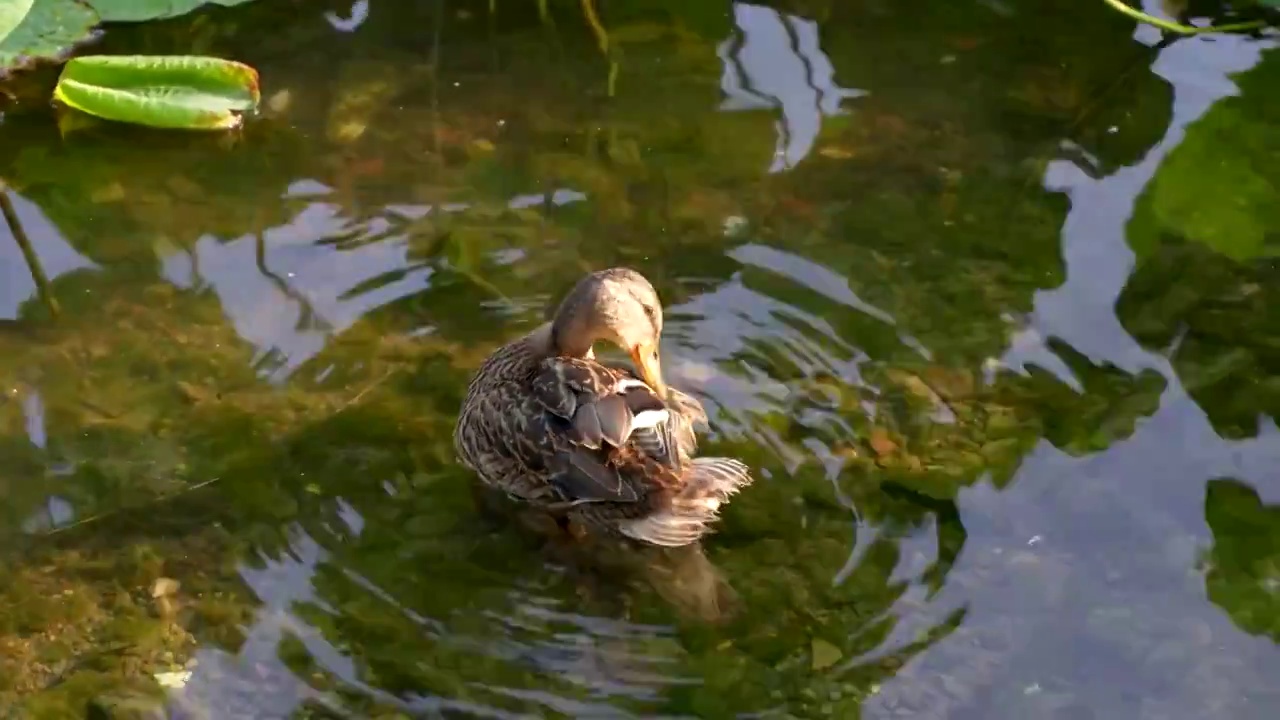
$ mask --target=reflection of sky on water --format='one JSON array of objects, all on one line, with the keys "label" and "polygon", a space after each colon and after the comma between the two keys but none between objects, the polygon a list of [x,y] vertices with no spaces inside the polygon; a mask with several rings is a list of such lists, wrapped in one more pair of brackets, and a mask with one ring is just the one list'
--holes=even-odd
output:
[{"label": "reflection of sky on water", "polygon": [[[854,432],[842,416],[822,410],[822,398],[815,398],[812,380],[827,377],[842,384],[865,388],[860,367],[870,359],[866,353],[840,337],[828,321],[749,287],[738,276],[668,309],[664,347],[673,357],[663,365],[676,384],[699,392],[715,425],[715,431],[771,448],[789,471],[793,471],[816,449],[792,447],[758,417],[771,411],[795,416],[802,425],[828,439],[854,440]],[[846,279],[808,259],[783,250],[754,242],[729,249],[726,254],[752,270],[774,274],[845,308],[894,327],[897,323],[889,314],[856,296]],[[899,332],[901,342],[928,358],[929,353],[915,338]],[[764,362],[755,352],[768,347],[772,359]]]},{"label": "reflection of sky on water", "polygon": [[[457,213],[469,209],[468,203],[429,205],[388,205],[383,216],[356,222],[344,216],[339,206],[323,201],[332,189],[313,180],[299,180],[290,187],[287,198],[312,200],[286,224],[267,229],[261,238],[249,235],[225,242],[211,236],[200,237],[191,251],[158,245],[161,276],[179,288],[212,290],[238,334],[256,349],[255,363],[264,375],[280,382],[322,349],[328,340],[379,307],[429,288],[433,268],[410,261],[408,237],[391,233],[392,220],[415,220],[436,212]],[[49,281],[76,270],[99,268],[69,245],[39,208],[11,190],[8,195]],[[0,245],[0,319],[17,319],[21,305],[36,296],[36,286],[18,245],[7,238]],[[523,209],[546,204],[561,206],[586,200],[585,193],[563,188],[551,192],[515,195],[506,203],[510,209]],[[338,249],[324,242],[334,237],[377,240]]]},{"label": "reflection of sky on water", "polygon": [[[318,630],[293,614],[297,606],[308,605],[328,614],[339,612],[316,593],[313,580],[319,566],[330,561],[330,554],[298,526],[288,528],[289,551],[277,557],[258,556],[256,566],[241,564],[240,575],[262,603],[250,625],[244,629],[245,640],[234,653],[218,647],[205,647],[196,652],[197,668],[183,693],[186,700],[224,712],[226,717],[290,717],[307,700],[333,707],[333,698],[311,687],[283,662],[278,648],[287,636],[301,643],[314,661],[350,689],[411,712],[438,712],[443,709],[474,711],[480,709],[461,702],[443,702],[433,698],[395,697],[362,681],[357,664]],[[339,499],[339,512],[352,534],[358,536],[364,521],[352,507]],[[349,579],[374,592],[382,593],[350,570],[343,570]],[[267,685],[272,692],[262,692]]]},{"label": "reflection of sky on water", "polygon": [[[1096,181],[1064,159],[1046,168],[1045,189],[1067,192],[1072,204],[1061,233],[1066,279],[1060,287],[1038,292],[1026,327],[1014,335],[1001,363],[1015,370],[1038,364],[1079,390],[1079,384],[1045,342],[1057,336],[1097,364],[1110,363],[1130,372],[1153,369],[1167,380],[1157,413],[1139,423],[1133,435],[1100,452],[1073,458],[1044,440],[1023,460],[1010,487],[998,492],[985,482],[962,491],[958,500],[969,541],[952,575],[983,578],[979,585],[948,583],[932,607],[922,613],[916,603],[876,656],[913,641],[914,635],[948,608],[968,606],[966,624],[980,629],[977,636],[958,633],[911,662],[864,706],[870,718],[891,717],[902,703],[953,703],[941,678],[951,674],[966,683],[998,676],[987,697],[964,699],[971,710],[1004,707],[1006,712],[1074,712],[1083,707],[1070,695],[1087,686],[1091,702],[1106,701],[1108,707],[1141,707],[1155,717],[1205,717],[1213,707],[1231,717],[1261,717],[1238,690],[1280,675],[1280,655],[1271,641],[1241,633],[1221,611],[1207,603],[1197,561],[1212,536],[1202,517],[1205,481],[1217,477],[1234,477],[1253,485],[1268,502],[1280,502],[1280,431],[1265,417],[1258,437],[1240,441],[1223,440],[1174,374],[1170,359],[1141,347],[1122,326],[1114,310],[1135,263],[1126,241],[1126,225],[1140,193],[1188,127],[1219,100],[1237,93],[1229,75],[1252,67],[1268,44],[1233,36],[1185,39],[1163,49],[1152,68],[1175,87],[1173,117],[1165,136],[1140,162]],[[1101,614],[1142,607],[1152,612],[1149,623],[1122,622],[1143,642],[1159,636],[1190,650],[1182,661],[1131,658],[1133,638],[1109,638],[1095,629]],[[998,668],[982,667],[979,645],[1029,637]],[[1183,628],[1205,628],[1199,635],[1176,636]],[[1023,627],[1002,637],[991,628]]]},{"label": "reflection of sky on water", "polygon": [[[1044,182],[1046,190],[1064,192],[1071,198],[1071,207],[1061,234],[1066,277],[1062,286],[1037,292],[1030,324],[1042,338],[1056,335],[1096,363],[1106,361],[1131,372],[1154,366],[1155,359],[1132,339],[1116,317],[1114,307],[1134,266],[1134,256],[1126,241],[1126,226],[1138,197],[1168,153],[1181,142],[1187,126],[1202,116],[1217,100],[1237,94],[1237,88],[1228,76],[1257,64],[1262,50],[1269,45],[1234,36],[1185,39],[1163,50],[1151,69],[1175,87],[1172,119],[1164,137],[1136,164],[1095,180],[1067,160],[1057,160],[1047,167]],[[1010,364],[1018,364],[1018,357],[1006,357]]]},{"label": "reflection of sky on water", "polygon": [[843,99],[861,97],[866,92],[841,87],[835,83],[833,65],[820,47],[818,22],[757,5],[735,1],[733,11],[736,28],[733,36],[719,44],[717,52],[723,63],[721,87],[726,97],[719,106],[726,111],[777,109],[782,115],[777,124],[777,144],[769,172],[777,172],[794,167],[811,152],[820,130],[823,116],[841,115]]},{"label": "reflection of sky on water", "polygon": [[[65,240],[39,207],[10,190],[8,194],[18,218],[50,282],[56,278],[76,270],[97,267],[93,262],[81,255]],[[37,289],[22,253],[16,242],[10,236],[9,229],[0,222],[0,231],[5,235],[0,242],[0,319],[16,319],[21,305],[36,296]]]},{"label": "reflection of sky on water", "polygon": [[[217,295],[238,333],[258,349],[257,365],[274,378],[283,379],[306,360],[321,351],[329,337],[344,330],[380,306],[427,288],[433,269],[410,263],[408,238],[394,235],[381,240],[339,250],[319,244],[325,239],[354,232],[368,237],[386,231],[386,221],[378,218],[354,225],[342,216],[337,206],[316,202],[306,207],[287,224],[264,232],[262,262],[256,273],[258,237],[246,236],[223,243],[211,237],[201,238],[194,248],[199,276]],[[386,280],[371,287],[365,285],[379,278]],[[354,294],[349,291],[364,285],[366,290]]]},{"label": "reflection of sky on water", "polygon": [[715,425],[715,431],[769,448],[790,473],[804,461],[804,454],[777,435],[777,429],[759,421],[757,416],[770,412],[785,412],[791,403],[794,382],[768,375],[760,362],[751,362],[752,346],[765,343],[780,356],[771,369],[777,373],[787,372],[796,375],[801,382],[823,372],[848,383],[861,384],[858,366],[867,359],[861,351],[838,339],[826,321],[756,291],[733,279],[672,309],[663,334],[671,336],[666,352],[675,356],[663,364],[674,384],[700,394]]},{"label": "reflection of sky on water", "polygon": [[[240,575],[262,604],[244,631],[245,641],[234,651],[218,647],[203,647],[195,653],[196,669],[182,692],[183,701],[221,711],[220,717],[289,717],[307,701],[335,707],[333,697],[317,690],[295,674],[280,657],[279,646],[287,636],[302,644],[314,662],[347,689],[413,714],[463,713],[465,717],[522,718],[529,715],[510,713],[474,702],[409,692],[393,695],[362,680],[361,665],[330,638],[295,614],[303,605],[324,614],[342,614],[315,589],[315,575],[325,569],[379,598],[389,613],[403,615],[428,639],[520,665],[533,665],[543,672],[590,689],[597,701],[569,699],[551,692],[487,685],[485,691],[543,706],[574,717],[634,717],[619,711],[607,701],[611,697],[658,701],[666,687],[695,681],[672,676],[673,657],[661,648],[678,648],[670,628],[580,614],[552,599],[511,590],[512,606],[507,616],[490,613],[491,620],[510,629],[509,638],[472,638],[452,632],[437,620],[421,616],[338,560],[299,526],[288,527],[288,552],[272,557],[259,554],[254,563],[240,565]],[[365,521],[354,508],[339,498],[339,513],[352,537],[359,536]],[[655,648],[653,639],[667,636],[669,643]],[[551,636],[542,631],[547,626],[558,628]],[[261,692],[264,685],[272,687],[270,694]]]},{"label": "reflection of sky on water", "polygon": [[[161,258],[164,276],[180,287],[190,287],[197,282],[213,290],[238,334],[258,350],[255,362],[264,374],[281,381],[323,348],[327,340],[379,307],[428,288],[434,271],[429,265],[410,261],[408,236],[387,233],[392,226],[385,216],[355,223],[341,214],[341,208],[321,200],[330,190],[314,181],[299,181],[290,189],[290,197],[317,197],[288,223],[265,231],[263,239],[248,235],[224,243],[213,237],[202,237],[195,245],[194,256],[175,251]],[[562,189],[549,194],[517,195],[507,205],[516,210],[543,204],[563,205],[586,199],[580,192]],[[435,207],[423,205],[388,206],[386,214],[415,220],[434,212],[461,212],[471,207],[463,202]],[[379,239],[340,249],[324,244],[327,239],[338,237]]]}]

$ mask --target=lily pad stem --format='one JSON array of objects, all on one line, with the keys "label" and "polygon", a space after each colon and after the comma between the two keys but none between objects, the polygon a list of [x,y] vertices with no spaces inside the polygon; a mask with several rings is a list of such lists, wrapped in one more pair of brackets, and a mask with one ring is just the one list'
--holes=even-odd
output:
[{"label": "lily pad stem", "polygon": [[1261,21],[1254,21],[1216,26],[1198,27],[1181,24],[1153,16],[1136,9],[1126,4],[1121,0],[1103,0],[1114,9],[1140,22],[1146,23],[1167,31],[1185,35],[1190,35],[1217,32],[1232,32],[1258,29],[1266,24]]},{"label": "lily pad stem", "polygon": [[605,57],[609,66],[609,70],[607,82],[607,96],[611,98],[615,97],[619,66],[615,53],[611,51],[608,34],[600,20],[596,10],[594,0],[581,0],[582,11],[595,36],[601,52]]}]

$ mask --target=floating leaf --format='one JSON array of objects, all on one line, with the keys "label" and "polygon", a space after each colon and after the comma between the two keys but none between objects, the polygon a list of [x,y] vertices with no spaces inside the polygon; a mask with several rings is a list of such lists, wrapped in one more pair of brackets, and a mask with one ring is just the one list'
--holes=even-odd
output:
[{"label": "floating leaf", "polygon": [[63,58],[78,45],[93,38],[96,26],[101,22],[142,21],[176,17],[208,4],[232,6],[246,3],[251,0],[84,0],[0,0],[0,75],[35,60],[51,60]]},{"label": "floating leaf", "polygon": [[224,129],[238,126],[241,121],[240,113],[255,109],[260,99],[257,71],[247,65],[217,58],[188,56],[87,56],[72,60],[64,69],[54,93],[55,99],[71,107],[104,119],[162,128],[191,129]]},{"label": "floating leaf", "polygon": [[34,0],[6,0],[0,3],[0,41],[4,40],[12,31],[20,25],[31,9]]},{"label": "floating leaf", "polygon": [[92,38],[98,17],[92,10],[72,0],[0,0],[0,74],[38,59],[53,59],[63,56],[80,43]]},{"label": "floating leaf", "polygon": [[176,17],[190,12],[206,4],[212,4],[228,7],[243,4],[251,0],[88,0],[88,4],[97,12],[103,22],[133,22]]}]

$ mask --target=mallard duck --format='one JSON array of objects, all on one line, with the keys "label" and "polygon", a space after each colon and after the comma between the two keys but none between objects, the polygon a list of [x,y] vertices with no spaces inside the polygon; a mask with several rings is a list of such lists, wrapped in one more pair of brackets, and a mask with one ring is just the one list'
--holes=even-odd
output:
[{"label": "mallard duck", "polygon": [[[565,297],[551,321],[494,351],[482,364],[469,385],[454,433],[455,448],[461,463],[476,473],[482,483],[551,513],[567,530],[573,523],[661,546],[687,546],[708,533],[722,503],[753,481],[746,464],[731,458],[695,458],[694,425],[707,418],[699,402],[666,386],[662,374],[658,350],[664,317],[657,293],[645,277],[632,269],[615,268],[587,274]],[[613,343],[629,353],[638,373],[597,362],[592,347],[599,341]]]}]

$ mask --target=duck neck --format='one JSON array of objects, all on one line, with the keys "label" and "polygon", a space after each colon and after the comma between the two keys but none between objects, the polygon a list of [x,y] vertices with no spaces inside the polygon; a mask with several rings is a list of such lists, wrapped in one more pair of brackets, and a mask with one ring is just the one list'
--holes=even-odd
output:
[{"label": "duck neck", "polygon": [[599,338],[590,332],[584,319],[576,314],[570,314],[558,313],[550,324],[548,343],[548,348],[551,353],[558,356],[580,358],[592,358],[592,347]]},{"label": "duck neck", "polygon": [[593,342],[584,346],[580,343],[566,343],[564,334],[557,336],[555,322],[548,322],[537,328],[528,336],[530,345],[539,357],[550,357],[563,356],[587,359],[594,359]]}]

